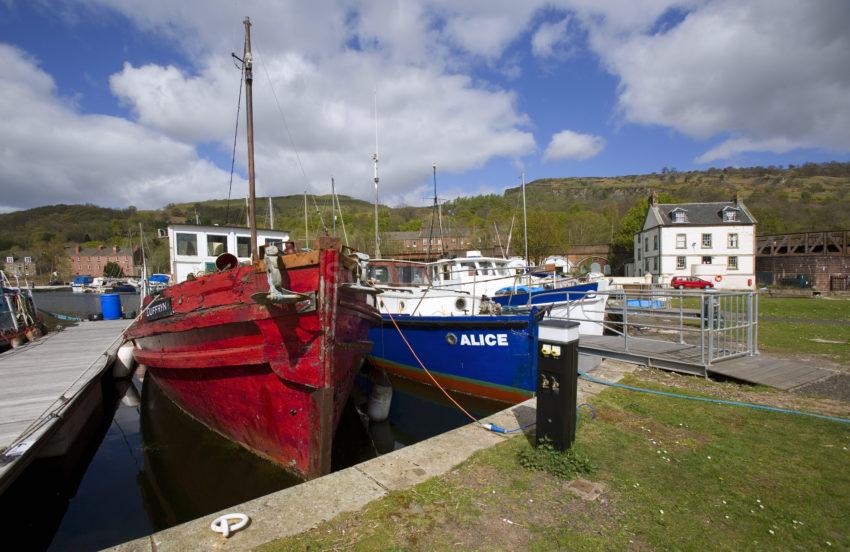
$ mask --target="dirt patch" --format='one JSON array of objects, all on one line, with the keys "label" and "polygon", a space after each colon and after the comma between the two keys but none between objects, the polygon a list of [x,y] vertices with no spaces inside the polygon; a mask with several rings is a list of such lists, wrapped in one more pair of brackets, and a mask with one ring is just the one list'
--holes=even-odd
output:
[{"label": "dirt patch", "polygon": [[844,373],[839,373],[827,379],[803,386],[794,390],[794,393],[809,397],[825,398],[850,403],[850,374]]}]

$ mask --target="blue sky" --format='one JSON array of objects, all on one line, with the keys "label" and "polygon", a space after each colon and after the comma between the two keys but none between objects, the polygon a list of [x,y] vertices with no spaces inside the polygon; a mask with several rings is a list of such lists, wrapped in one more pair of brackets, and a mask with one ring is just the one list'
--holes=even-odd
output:
[{"label": "blue sky", "polygon": [[[0,60],[6,69],[0,79],[0,180],[3,211],[59,202],[145,207],[226,196],[239,75],[228,54],[241,51],[243,15],[254,19],[258,186],[260,194],[325,193],[332,174],[343,193],[371,199],[371,158],[374,148],[374,93],[378,100],[382,197],[386,202],[417,204],[429,193],[432,162],[437,164],[441,197],[493,192],[515,185],[522,169],[528,178],[641,174],[669,167],[685,170],[732,165],[780,165],[850,159],[850,6],[845,2],[824,0],[817,14],[793,1],[651,0],[587,2],[583,0],[366,2],[321,0],[308,3],[261,1],[187,1],[64,0],[53,2],[0,1]],[[243,119],[238,140],[235,196],[244,195],[245,155]]]}]

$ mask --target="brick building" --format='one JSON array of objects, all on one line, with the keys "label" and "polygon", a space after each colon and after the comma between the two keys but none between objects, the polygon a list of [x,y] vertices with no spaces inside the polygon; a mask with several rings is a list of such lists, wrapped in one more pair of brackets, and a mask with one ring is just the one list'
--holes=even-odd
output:
[{"label": "brick building", "polygon": [[138,276],[140,272],[139,266],[141,259],[137,249],[123,249],[116,246],[109,247],[101,245],[96,248],[85,248],[78,245],[68,248],[68,255],[72,275],[83,275],[102,276],[107,263],[114,262],[122,269],[125,276]]},{"label": "brick building", "polygon": [[467,250],[480,250],[484,254],[489,255],[493,254],[492,247],[488,240],[476,236],[470,231],[466,229],[459,229],[445,230],[441,238],[439,231],[435,229],[433,237],[429,237],[430,228],[424,228],[417,231],[386,232],[382,234],[381,248],[382,256],[388,257],[425,260],[428,256],[430,240],[430,255],[432,259],[439,255],[441,251],[448,255],[464,255]]},{"label": "brick building", "polygon": [[756,262],[757,278],[760,285],[779,285],[799,287],[811,287],[818,291],[850,291],[850,231],[827,231],[763,236],[758,236],[756,246]]}]

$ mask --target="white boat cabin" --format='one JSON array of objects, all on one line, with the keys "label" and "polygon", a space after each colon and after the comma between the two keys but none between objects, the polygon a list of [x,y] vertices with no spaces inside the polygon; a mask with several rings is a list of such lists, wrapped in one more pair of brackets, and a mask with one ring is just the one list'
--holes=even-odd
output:
[{"label": "white boat cabin", "polygon": [[477,296],[486,295],[492,297],[498,289],[514,285],[517,276],[524,273],[524,267],[515,267],[516,263],[509,259],[479,256],[476,251],[469,251],[466,257],[439,260],[428,264],[430,271],[430,276],[436,287],[452,287],[470,292]]},{"label": "white boat cabin", "polygon": [[[242,265],[250,262],[251,253],[250,242],[250,230],[246,227],[216,226],[182,225],[168,225],[168,234],[172,281],[176,283],[185,281],[189,274],[201,274],[215,271],[215,259],[223,253],[230,253],[236,256]],[[265,230],[258,230],[258,243],[260,247],[273,244],[283,249],[283,243],[290,241],[290,233],[285,231]]]}]

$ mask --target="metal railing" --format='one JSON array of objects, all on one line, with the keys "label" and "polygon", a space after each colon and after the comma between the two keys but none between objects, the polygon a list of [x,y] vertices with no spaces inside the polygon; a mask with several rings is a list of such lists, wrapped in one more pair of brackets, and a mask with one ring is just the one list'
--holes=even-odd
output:
[{"label": "metal railing", "polygon": [[[581,299],[562,304],[556,317],[592,324],[597,330],[593,334],[601,333],[608,337],[606,344],[613,345],[612,337],[617,337],[617,347],[626,353],[652,354],[665,359],[707,367],[715,362],[742,356],[758,355],[758,293],[750,291],[681,290],[653,287],[648,289],[614,289],[584,292]],[[559,290],[534,295],[537,303],[550,294],[554,298]],[[599,297],[606,297],[608,301],[598,301]]]}]

